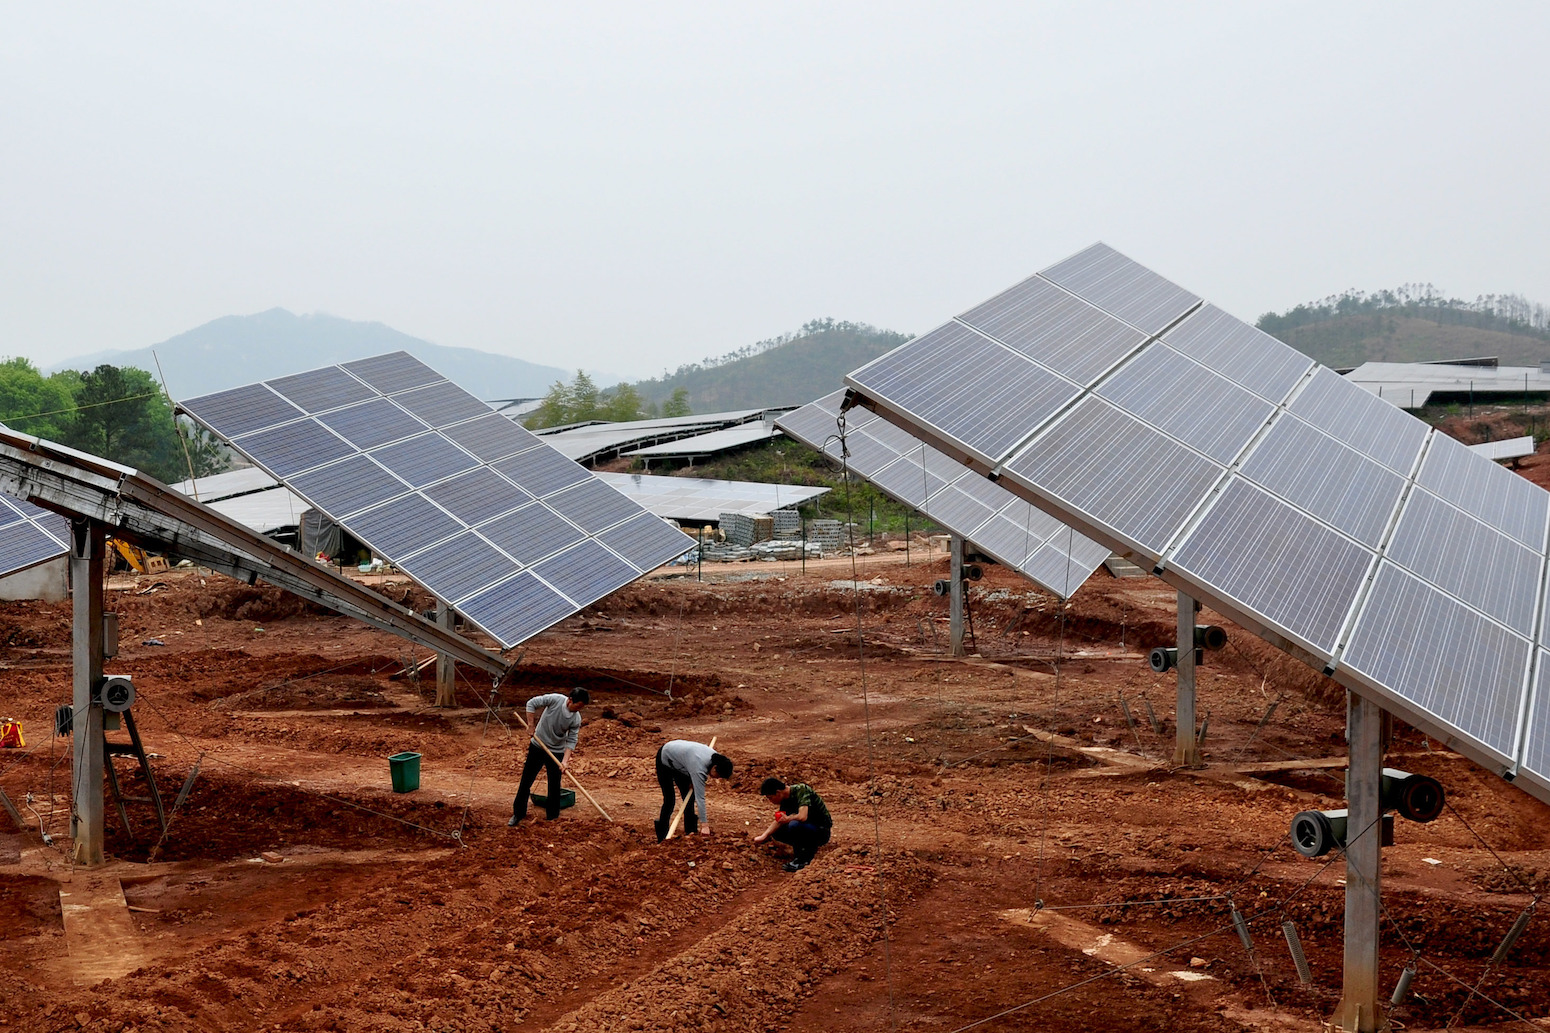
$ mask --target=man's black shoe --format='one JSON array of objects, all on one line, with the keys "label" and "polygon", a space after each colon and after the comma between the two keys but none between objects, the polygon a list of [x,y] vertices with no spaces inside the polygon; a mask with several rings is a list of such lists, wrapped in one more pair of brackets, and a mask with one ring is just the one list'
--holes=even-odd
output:
[{"label": "man's black shoe", "polygon": [[783,870],[787,872],[796,872],[801,870],[807,866],[810,860],[800,857],[795,857],[783,866]]},{"label": "man's black shoe", "polygon": [[660,843],[665,840],[668,827],[668,822],[659,819],[654,821],[654,830],[656,834],[657,842]]}]

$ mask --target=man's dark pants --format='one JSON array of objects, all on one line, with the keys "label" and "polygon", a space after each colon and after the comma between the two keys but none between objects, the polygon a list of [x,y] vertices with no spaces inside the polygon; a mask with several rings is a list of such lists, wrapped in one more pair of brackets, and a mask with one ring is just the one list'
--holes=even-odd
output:
[{"label": "man's dark pants", "polygon": [[829,842],[831,834],[831,828],[827,826],[819,826],[809,822],[790,821],[782,824],[773,832],[773,839],[792,846],[794,859],[810,861],[818,849]]},{"label": "man's dark pants", "polygon": [[550,820],[558,819],[560,807],[561,772],[559,766],[537,742],[530,740],[528,750],[516,796],[513,803],[513,815],[518,822],[526,819],[531,788],[541,767],[547,770],[547,792],[546,817]]},{"label": "man's dark pants", "polygon": [[698,812],[692,800],[693,784],[689,776],[669,767],[662,762],[660,747],[656,757],[655,768],[663,800],[658,821],[656,825],[659,841],[665,836],[676,802],[675,790],[688,802],[684,814],[684,830],[687,835],[694,835],[698,829]]}]

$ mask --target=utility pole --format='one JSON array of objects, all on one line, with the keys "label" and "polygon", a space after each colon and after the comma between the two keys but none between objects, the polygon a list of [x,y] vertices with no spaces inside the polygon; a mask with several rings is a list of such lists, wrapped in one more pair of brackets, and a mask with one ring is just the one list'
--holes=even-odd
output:
[{"label": "utility pole", "polygon": [[951,538],[950,581],[950,656],[960,657],[965,655],[964,640],[964,584],[963,575],[964,539],[955,533]]},{"label": "utility pole", "polygon": [[1381,912],[1381,789],[1383,746],[1383,712],[1376,702],[1354,694],[1349,695],[1348,718],[1347,830],[1343,994],[1332,1021],[1347,1033],[1375,1033],[1381,1024],[1378,992],[1379,933]]},{"label": "utility pole", "polygon": [[[438,653],[436,669],[436,706],[450,708],[456,706],[455,697],[455,658],[445,653]],[[448,603],[438,600],[436,612],[438,625],[450,631],[454,628],[455,612]]]}]

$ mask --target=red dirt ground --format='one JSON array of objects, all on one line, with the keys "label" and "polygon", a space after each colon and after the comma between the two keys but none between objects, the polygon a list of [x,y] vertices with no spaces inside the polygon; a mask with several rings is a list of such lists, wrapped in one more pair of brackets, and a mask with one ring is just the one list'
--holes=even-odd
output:
[{"label": "red dirt ground", "polygon": [[[1094,576],[1068,608],[997,567],[971,590],[976,658],[945,660],[946,603],[929,591],[945,562],[863,557],[861,591],[849,588],[850,562],[744,565],[640,582],[529,642],[493,713],[485,676],[460,670],[459,710],[432,708],[432,687],[402,675],[419,658],[403,642],[265,590],[186,571],[109,582],[124,647],[108,670],[135,675],[138,721],[168,805],[197,764],[191,791],[161,841],[145,804],[129,803],[130,833],[109,804],[109,848],[138,932],[139,968],[91,987],[75,986],[58,891],[80,875],[67,862],[69,740],[50,736],[53,709],[70,697],[69,605],[0,603],[0,714],[24,719],[30,748],[0,753],[0,782],[30,825],[0,834],[0,1030],[449,1030],[962,1031],[1129,1029],[1183,1031],[1317,1029],[1339,999],[1344,865],[1297,856],[1286,835],[1297,810],[1342,805],[1343,697],[1339,688],[1241,631],[1200,670],[1207,768],[1171,770],[1173,677],[1150,672],[1143,651],[1172,640],[1176,596],[1159,582]],[[1550,809],[1403,727],[1388,762],[1442,779],[1451,808],[1431,826],[1401,822],[1385,858],[1383,983],[1418,956],[1421,969],[1395,1018],[1411,1029],[1550,1016],[1550,932],[1538,917],[1502,964],[1486,964],[1516,915],[1550,885]],[[593,690],[575,770],[615,820],[607,823],[582,801],[557,822],[505,827],[523,746],[511,708],[532,694],[582,684]],[[714,736],[739,770],[710,791],[713,836],[655,844],[653,752],[665,738]],[[794,876],[747,837],[770,817],[754,787],[768,774],[813,783],[836,816],[834,842]],[[409,749],[423,754],[420,791],[394,795],[386,756]],[[1280,931],[1293,920],[1312,964],[1313,984],[1301,985]],[[1156,958],[1120,969],[1107,951],[1127,946]],[[1250,921],[1252,953],[1231,928],[1233,906]],[[144,790],[124,760],[118,762],[130,795]]]}]

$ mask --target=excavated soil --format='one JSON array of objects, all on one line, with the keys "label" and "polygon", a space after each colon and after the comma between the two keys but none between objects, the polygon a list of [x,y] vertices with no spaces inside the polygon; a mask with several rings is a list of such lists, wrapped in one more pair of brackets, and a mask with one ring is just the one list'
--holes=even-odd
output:
[{"label": "excavated soil", "polygon": [[[433,708],[433,686],[415,677],[425,652],[271,590],[192,571],[109,581],[109,608],[120,614],[121,651],[108,670],[135,676],[137,724],[168,807],[185,791],[163,836],[147,803],[108,806],[108,849],[134,923],[129,974],[80,987],[59,891],[86,876],[68,863],[70,740],[51,735],[54,709],[70,697],[70,606],[0,603],[0,715],[24,719],[28,748],[0,752],[0,782],[26,823],[0,819],[0,1030],[700,1030],[709,1031],[1316,1030],[1340,994],[1344,868],[1335,856],[1310,861],[1291,850],[1286,830],[1298,810],[1342,806],[1343,694],[1339,687],[1239,630],[1199,671],[1206,768],[1173,769],[1173,676],[1152,673],[1144,651],[1173,640],[1176,596],[1158,582],[1095,576],[1067,606],[994,566],[970,589],[974,657],[947,660],[946,602],[930,591],[946,564],[914,555],[908,566],[895,554],[824,564],[749,564],[639,582],[528,643],[505,685],[460,668],[457,709]],[[1502,961],[1489,961],[1520,912],[1550,886],[1550,809],[1403,726],[1388,763],[1441,779],[1450,808],[1430,826],[1401,822],[1384,856],[1383,987],[1414,961],[1419,970],[1394,1019],[1408,1028],[1526,1028],[1514,1015],[1550,1024],[1550,925],[1538,914]],[[592,690],[574,769],[613,821],[581,800],[555,823],[505,824],[524,749],[518,715],[527,696],[578,686]],[[738,766],[731,783],[711,783],[711,835],[656,844],[653,752],[668,737],[711,738]],[[749,839],[771,816],[756,787],[769,774],[812,783],[835,814],[834,842],[797,875]],[[388,755],[421,753],[421,788],[393,793]],[[1292,922],[1313,977],[1302,983],[1281,930]],[[429,602],[399,580],[375,578],[379,591],[422,608]],[[117,760],[126,796],[147,796],[140,773]]]}]

